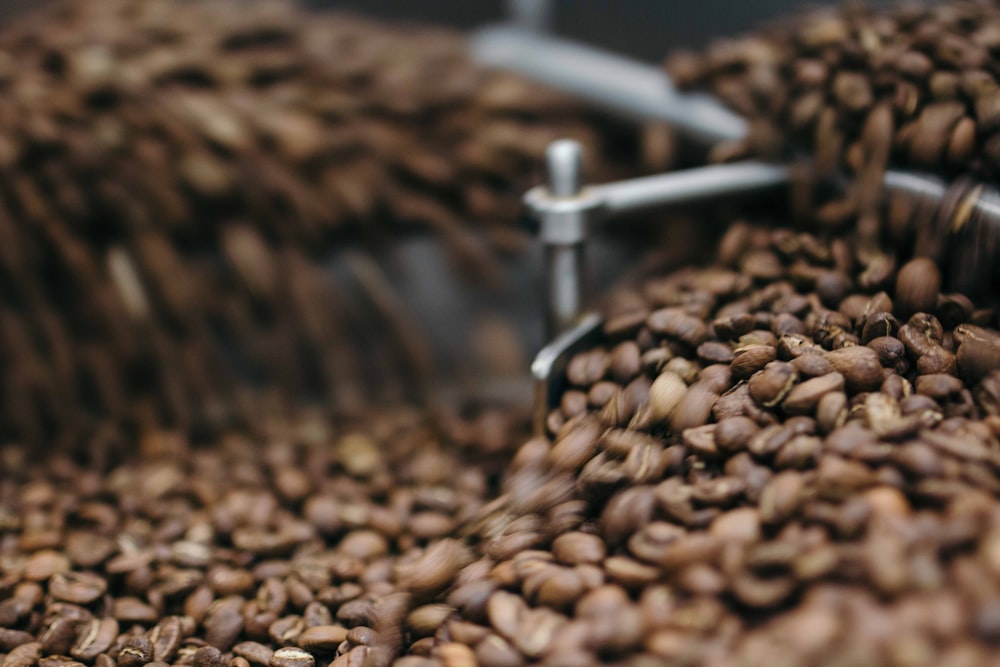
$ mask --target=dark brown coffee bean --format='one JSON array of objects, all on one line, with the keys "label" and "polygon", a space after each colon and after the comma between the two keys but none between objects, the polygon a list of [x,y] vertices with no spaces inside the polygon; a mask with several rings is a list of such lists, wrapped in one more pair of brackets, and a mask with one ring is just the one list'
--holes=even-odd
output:
[{"label": "dark brown coffee bean", "polygon": [[917,377],[915,385],[915,389],[917,393],[929,396],[936,399],[946,399],[951,395],[960,391],[964,386],[961,380],[953,376],[942,374],[928,374]]},{"label": "dark brown coffee bean", "polygon": [[705,341],[708,334],[706,325],[698,318],[688,314],[679,308],[665,308],[651,313],[647,320],[647,325],[653,333],[671,338],[695,348]]},{"label": "dark brown coffee bean", "polygon": [[39,638],[42,651],[46,654],[67,654],[74,643],[77,635],[77,623],[67,618],[56,617]]},{"label": "dark brown coffee bean", "polygon": [[242,613],[243,598],[236,596],[231,596],[215,601],[209,608],[204,623],[207,641],[221,650],[228,650],[234,645],[244,626],[244,619]]},{"label": "dark brown coffee bean", "polygon": [[992,330],[968,324],[963,324],[956,328],[954,336],[958,344],[956,359],[958,371],[962,378],[968,383],[972,384],[1000,367],[1000,334]]},{"label": "dark brown coffee bean", "polygon": [[762,407],[774,407],[782,401],[798,380],[798,373],[788,362],[775,361],[770,363],[751,377],[748,384],[751,398]]},{"label": "dark brown coffee bean", "polygon": [[223,656],[219,649],[213,646],[202,646],[194,652],[192,663],[193,667],[222,667],[226,664]]},{"label": "dark brown coffee bean", "polygon": [[94,619],[79,627],[76,643],[70,648],[70,655],[84,662],[93,660],[99,655],[108,650],[118,635],[119,627],[117,620],[110,617],[98,619]]},{"label": "dark brown coffee bean", "polygon": [[925,258],[916,258],[901,267],[897,278],[896,291],[896,301],[905,313],[928,312],[935,307],[941,288],[941,276],[937,266],[932,260]]},{"label": "dark brown coffee bean", "polygon": [[153,645],[149,638],[141,636],[127,638],[123,643],[121,648],[118,653],[117,663],[122,667],[138,667],[153,661]]}]

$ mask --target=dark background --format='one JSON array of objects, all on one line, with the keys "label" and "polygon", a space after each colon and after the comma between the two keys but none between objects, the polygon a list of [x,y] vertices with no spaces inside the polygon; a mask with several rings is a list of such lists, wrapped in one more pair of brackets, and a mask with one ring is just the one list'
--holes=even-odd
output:
[{"label": "dark background", "polygon": [[[833,2],[803,2],[799,0],[563,0],[554,3],[553,32],[649,61],[658,61],[668,50],[681,46],[697,47],[716,36],[733,35],[750,30],[763,21],[788,15]],[[506,15],[503,0],[307,0],[312,6],[350,9],[374,16],[417,20],[460,27],[472,27],[499,20]]]}]

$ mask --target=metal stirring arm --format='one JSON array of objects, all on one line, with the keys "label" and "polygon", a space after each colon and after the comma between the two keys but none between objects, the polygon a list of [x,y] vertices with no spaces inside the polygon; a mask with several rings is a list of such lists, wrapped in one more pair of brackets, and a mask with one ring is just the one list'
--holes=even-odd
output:
[{"label": "metal stirring arm", "polygon": [[502,25],[482,28],[472,36],[470,45],[472,56],[480,65],[512,71],[611,110],[639,118],[665,121],[709,143],[725,140],[737,140],[746,136],[748,128],[746,121],[706,95],[679,93],[662,69],[584,45],[516,27]]},{"label": "metal stirring arm", "polygon": [[705,201],[718,197],[732,198],[741,195],[767,193],[786,184],[790,178],[788,166],[753,162],[712,166],[594,186],[584,186],[580,144],[570,139],[552,142],[547,151],[547,184],[531,189],[524,197],[529,214],[538,222],[540,238],[546,250],[547,300],[548,311],[547,332],[549,339],[572,327],[580,317],[585,295],[584,276],[585,243],[594,225],[613,216],[642,209]]}]

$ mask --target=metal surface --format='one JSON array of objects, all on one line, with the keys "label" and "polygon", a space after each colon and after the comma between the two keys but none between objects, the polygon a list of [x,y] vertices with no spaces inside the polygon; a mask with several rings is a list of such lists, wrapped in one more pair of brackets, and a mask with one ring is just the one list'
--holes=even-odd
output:
[{"label": "metal surface", "polygon": [[737,140],[747,135],[747,123],[743,118],[726,109],[710,97],[679,93],[660,68],[644,64],[610,53],[568,41],[511,26],[495,26],[478,30],[471,39],[471,51],[477,62],[484,66],[510,70],[615,111],[639,118],[665,121],[707,141]]},{"label": "metal surface", "polygon": [[581,317],[576,325],[564,332],[539,351],[531,365],[531,372],[535,386],[534,417],[534,429],[536,434],[540,435],[545,433],[545,421],[550,406],[558,400],[563,390],[562,381],[565,377],[566,365],[573,355],[595,344],[600,336],[603,318],[594,312]]},{"label": "metal surface", "polygon": [[546,151],[547,181],[546,189],[552,205],[541,218],[541,235],[546,246],[547,334],[550,338],[573,325],[581,310],[584,293],[584,248],[589,220],[586,214],[589,209],[583,199],[579,198],[583,178],[581,145],[572,139],[552,142]]},{"label": "metal surface", "polygon": [[547,31],[551,27],[553,4],[552,0],[506,0],[505,5],[508,18],[513,24],[526,29],[541,32]]}]

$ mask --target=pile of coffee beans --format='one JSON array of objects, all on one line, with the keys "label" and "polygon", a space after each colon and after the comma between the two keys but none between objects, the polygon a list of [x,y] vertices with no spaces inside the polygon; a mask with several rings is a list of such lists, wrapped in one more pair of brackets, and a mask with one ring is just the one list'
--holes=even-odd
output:
[{"label": "pile of coffee beans", "polygon": [[495,494],[495,480],[511,443],[523,438],[525,422],[494,410],[467,417],[444,415],[432,418],[403,409],[356,423],[332,422],[317,414],[303,413],[290,422],[269,421],[263,440],[237,431],[225,433],[210,447],[194,448],[177,432],[148,432],[128,460],[82,463],[57,452],[38,465],[26,448],[8,446],[0,451],[4,473],[0,480],[0,662],[4,667],[161,666],[232,667],[311,667],[315,665],[386,665],[401,651],[420,651],[452,612],[437,596],[474,556],[458,532]]},{"label": "pile of coffee beans", "polygon": [[[967,293],[1000,284],[992,261],[1000,252],[996,221],[981,221],[968,204],[981,193],[964,179],[992,181],[1000,174],[1000,8],[994,2],[911,3],[894,10],[866,9],[856,2],[785,21],[756,35],[719,41],[700,54],[680,50],[667,58],[666,69],[680,87],[706,89],[750,120],[751,132],[746,141],[716,147],[716,159],[733,159],[749,153],[780,160],[807,153],[814,161],[818,175],[829,176],[846,172],[851,178],[846,197],[828,210],[822,221],[827,225],[851,225],[860,216],[857,227],[866,247],[907,247],[948,267],[955,288]],[[880,226],[875,210],[881,201],[883,172],[890,165],[915,169],[958,181],[934,223],[925,215],[919,227]],[[960,255],[951,257],[941,240],[954,232],[966,237],[956,241]]]},{"label": "pile of coffee beans", "polygon": [[[596,176],[621,167],[638,144],[616,141],[632,132],[567,99],[508,75],[483,71],[468,61],[462,36],[438,29],[385,25],[349,15],[304,12],[285,2],[192,2],[111,0],[97,3],[60,2],[0,29],[0,359],[4,367],[0,435],[42,442],[60,433],[97,427],[105,421],[212,431],[254,416],[246,395],[277,388],[285,396],[326,397],[338,409],[355,410],[371,400],[421,395],[416,378],[430,369],[417,332],[385,296],[387,280],[379,272],[395,241],[414,230],[434,237],[456,261],[455,279],[501,284],[500,256],[524,241],[514,224],[524,189],[537,182],[545,146],[555,137],[572,136],[587,144]],[[353,248],[368,260],[341,262],[346,278],[327,265]]]},{"label": "pile of coffee beans", "polygon": [[735,111],[773,126],[770,134],[776,141],[812,148],[818,159],[857,170],[867,157],[862,134],[867,116],[884,105],[891,113],[879,126],[891,143],[891,156],[899,162],[936,172],[973,173],[988,178],[1000,174],[1000,135],[996,134],[1000,96],[996,55],[1000,44],[1000,8],[991,2],[956,2],[922,5],[915,3],[892,10],[864,8],[856,4],[812,13],[776,25],[750,37],[720,40],[701,54],[678,50],[666,59],[667,71],[680,87],[707,87]]},{"label": "pile of coffee beans", "polygon": [[814,665],[989,665],[1000,659],[1000,338],[995,309],[980,309],[962,295],[942,293],[935,264],[917,258],[886,277],[886,289],[865,289],[846,241],[824,242],[810,233],[737,223],[724,235],[714,265],[677,271],[610,297],[601,344],[573,357],[565,374],[569,386],[547,420],[549,436],[530,439],[517,453],[496,497],[472,523],[481,559],[461,572],[445,601],[458,611],[437,636],[441,655],[472,655],[479,665],[551,664]]}]

